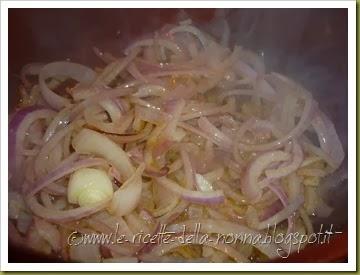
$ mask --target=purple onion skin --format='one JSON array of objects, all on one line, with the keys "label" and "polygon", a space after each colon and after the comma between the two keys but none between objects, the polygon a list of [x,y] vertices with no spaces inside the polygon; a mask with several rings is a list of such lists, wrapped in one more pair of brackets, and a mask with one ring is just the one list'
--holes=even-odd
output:
[{"label": "purple onion skin", "polygon": [[183,199],[187,201],[196,203],[208,205],[219,204],[223,203],[225,198],[224,196],[214,197],[205,198],[195,197],[187,196],[183,196]]},{"label": "purple onion skin", "polygon": [[[17,153],[16,150],[16,146],[17,132],[19,127],[25,118],[31,113],[38,110],[43,109],[43,107],[34,105],[35,106],[31,106],[23,108],[14,113],[9,123],[8,134],[8,155],[9,167],[9,171],[13,176],[13,178],[20,179],[20,175],[17,175],[16,166],[16,157]],[[14,181],[17,182],[17,180]]]}]

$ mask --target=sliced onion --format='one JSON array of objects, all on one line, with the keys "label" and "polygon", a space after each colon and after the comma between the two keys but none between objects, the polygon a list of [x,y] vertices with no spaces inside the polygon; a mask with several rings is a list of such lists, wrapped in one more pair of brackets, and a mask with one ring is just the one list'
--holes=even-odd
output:
[{"label": "sliced onion", "polygon": [[298,169],[301,165],[304,159],[303,152],[300,145],[296,142],[294,142],[293,145],[293,156],[290,164],[282,166],[276,169],[269,169],[265,171],[266,176],[269,178],[280,178],[289,175]]},{"label": "sliced onion", "polygon": [[138,54],[139,53],[139,49],[134,49],[124,58],[115,60],[115,61],[107,65],[96,79],[96,83],[98,83],[108,85],[127,67]]},{"label": "sliced onion", "polygon": [[[50,160],[52,155],[53,158],[57,148],[61,150],[63,149],[58,145],[63,139],[66,136],[78,127],[81,127],[85,122],[81,120],[77,121],[74,121],[66,127],[60,130],[46,143],[42,146],[40,151],[38,155],[35,160],[34,167],[35,174],[39,177],[45,174],[48,169],[52,169]],[[59,157],[61,156],[61,152],[57,151]]]},{"label": "sliced onion", "polygon": [[29,75],[38,75],[44,65],[43,63],[30,63],[22,67],[20,74],[20,76],[21,80],[25,86],[26,87],[30,87],[31,85],[31,83],[27,80],[26,76]]},{"label": "sliced onion", "polygon": [[63,177],[68,175],[77,170],[83,168],[97,166],[103,166],[107,164],[106,161],[100,158],[89,158],[77,160],[77,155],[72,155],[67,159],[66,159],[61,163],[53,170],[45,176],[41,178],[29,187],[27,191],[28,195],[34,195],[42,189],[46,187],[50,184]]},{"label": "sliced onion", "polygon": [[36,229],[41,237],[42,237],[51,245],[52,249],[56,252],[60,251],[61,247],[61,238],[60,233],[56,226],[42,219],[35,217],[34,220],[34,224]]},{"label": "sliced onion", "polygon": [[[9,125],[9,135],[8,139],[9,143],[9,167],[10,177],[19,178],[20,174],[18,172],[22,165],[23,157],[20,153],[24,150],[23,145],[26,137],[26,133],[31,125],[36,121],[40,119],[47,119],[52,117],[55,113],[54,111],[37,106],[30,106],[32,107],[27,107],[16,112],[12,118]],[[14,179],[14,187],[17,188],[21,182],[17,182]]]},{"label": "sliced onion", "polygon": [[[274,184],[275,183],[270,183],[269,185],[269,189],[278,197],[281,202],[283,206],[283,208],[286,208],[288,206],[289,202],[288,203],[288,198],[284,191],[278,183]],[[294,221],[294,215],[290,215],[288,218],[288,225],[287,234],[292,233],[294,229],[295,222]],[[268,217],[267,219],[269,219]]]},{"label": "sliced onion", "polygon": [[135,116],[140,119],[144,121],[149,122],[153,124],[158,124],[163,123],[169,121],[169,115],[165,113],[160,110],[152,108],[136,105],[135,108]]},{"label": "sliced onion", "polygon": [[196,182],[197,187],[199,191],[208,192],[210,192],[214,190],[214,189],[212,185],[204,176],[200,174],[196,174],[195,176]]},{"label": "sliced onion", "polygon": [[145,168],[145,164],[141,164],[130,178],[114,193],[111,203],[110,208],[110,212],[115,214],[118,217],[126,215],[132,212],[137,206],[141,197],[142,185],[142,174]]},{"label": "sliced onion", "polygon": [[168,242],[160,244],[156,246],[151,250],[150,254],[146,255],[147,257],[151,257],[151,255],[161,256],[176,248],[186,245],[192,244],[198,244],[208,246],[216,249],[226,254],[237,262],[249,262],[249,260],[245,257],[233,247],[227,244],[222,243],[218,243],[216,238],[207,236],[207,241],[204,241],[206,236],[202,234],[198,234],[198,238],[196,238],[189,243],[183,241],[176,237],[172,239]]},{"label": "sliced onion", "polygon": [[162,224],[168,224],[172,222],[178,218],[186,209],[189,205],[189,202],[183,200],[178,203],[176,207],[171,210],[164,215],[159,218],[159,223]]},{"label": "sliced onion", "polygon": [[299,137],[310,125],[314,115],[316,108],[317,110],[317,105],[315,101],[309,96],[305,100],[305,104],[303,112],[299,121],[295,127],[289,133],[278,139],[269,143],[264,144],[250,145],[251,144],[238,143],[237,145],[241,150],[246,151],[260,151],[273,150],[281,147],[288,141],[295,138]]},{"label": "sliced onion", "polygon": [[321,148],[329,155],[332,160],[329,164],[334,163],[335,165],[334,169],[336,170],[341,164],[345,156],[345,154],[340,140],[336,132],[334,125],[326,115],[323,112],[319,111],[315,117],[312,122],[312,124],[318,136],[320,143]]},{"label": "sliced onion", "polygon": [[296,212],[300,206],[304,203],[304,196],[300,195],[297,197],[292,201],[282,210],[273,216],[259,223],[258,228],[260,230],[262,230],[278,224],[284,220],[288,218]]},{"label": "sliced onion", "polygon": [[266,93],[261,91],[249,89],[234,89],[236,90],[222,91],[220,97],[219,95],[219,100],[222,101],[226,98],[232,96],[251,96],[258,97],[266,99],[270,101],[274,101],[275,100],[274,95]]},{"label": "sliced onion", "polygon": [[130,126],[133,121],[134,117],[134,116],[133,112],[128,112],[130,113],[125,114],[118,120],[114,122],[105,122],[97,119],[93,113],[91,113],[91,109],[90,108],[84,111],[84,117],[86,121],[86,123],[94,128],[98,129],[103,132],[107,133],[116,134],[122,134],[126,132],[126,131]]},{"label": "sliced onion", "polygon": [[138,90],[134,95],[134,96],[142,98],[142,97],[157,96],[164,96],[167,91],[165,87],[158,85],[148,84],[146,85],[141,85],[138,89]]},{"label": "sliced onion", "polygon": [[119,145],[118,145],[105,136],[95,131],[88,129],[82,129],[73,139],[72,143],[74,148],[76,152],[80,153],[89,154],[94,154],[102,157],[112,163],[124,178],[127,179],[131,177],[135,171],[135,170],[128,156]]},{"label": "sliced onion", "polygon": [[[74,244],[69,247],[69,256],[72,261],[79,262],[83,262],[87,263],[92,262],[100,262],[101,260],[100,245],[97,243],[81,243],[81,238],[80,236],[78,240],[74,240]],[[78,245],[74,245],[77,243],[79,243]]]},{"label": "sliced onion", "polygon": [[221,148],[228,150],[230,150],[233,144],[232,140],[227,136],[219,130],[205,117],[201,117],[198,121],[198,125],[200,129],[210,136],[213,142]]},{"label": "sliced onion", "polygon": [[32,212],[39,217],[51,222],[61,222],[59,223],[74,221],[86,217],[99,211],[103,209],[107,206],[109,202],[106,202],[85,207],[79,207],[74,209],[64,210],[59,210],[49,209],[45,207],[38,203],[37,199],[33,196],[28,196],[26,199],[26,203]]},{"label": "sliced onion", "polygon": [[142,130],[142,131],[136,134],[124,134],[120,135],[110,134],[106,134],[107,137],[116,143],[121,144],[135,142],[143,140],[149,135],[153,128],[154,127],[150,124],[147,124]]},{"label": "sliced onion", "polygon": [[169,29],[169,34],[173,35],[174,34],[182,32],[185,32],[193,34],[196,38],[198,38],[201,43],[203,47],[206,47],[208,43],[208,41],[204,34],[197,28],[193,26],[187,25],[182,25],[174,27],[170,31]]},{"label": "sliced onion", "polygon": [[58,110],[69,104],[70,104],[70,100],[64,97],[60,96],[48,88],[46,81],[49,78],[59,76],[66,76],[72,78],[76,80],[82,84],[89,84],[93,82],[96,77],[96,73],[91,69],[83,65],[69,62],[55,62],[45,65],[41,70],[39,76],[39,83],[42,95],[46,102],[53,108]]},{"label": "sliced onion", "polygon": [[225,234],[223,235],[233,234],[235,237],[244,238],[240,240],[249,242],[249,240],[256,238],[261,235],[261,241],[254,243],[250,243],[253,245],[263,253],[271,259],[279,257],[278,252],[279,246],[272,241],[268,242],[264,242],[265,236],[258,231],[250,229],[246,226],[222,220],[200,219],[198,220],[190,220],[176,224],[171,225],[167,227],[167,230],[177,233],[183,232],[185,225],[186,232],[193,232],[196,228],[200,233],[211,234]]},{"label": "sliced onion", "polygon": [[262,194],[261,187],[258,183],[258,179],[266,167],[275,162],[286,161],[290,159],[290,154],[282,151],[271,151],[261,155],[254,160],[249,166],[245,174],[244,178],[241,182],[241,188],[242,192],[249,200],[254,201],[258,201],[261,197]]},{"label": "sliced onion", "polygon": [[210,192],[206,192],[196,191],[189,190],[179,185],[173,181],[165,177],[161,177],[156,179],[157,182],[172,192],[176,194],[181,196],[184,200],[195,203],[206,204],[219,204],[223,202],[224,200],[224,196],[222,191],[220,190]]},{"label": "sliced onion", "polygon": [[169,40],[165,39],[145,39],[136,42],[132,44],[124,50],[125,55],[129,55],[130,52],[135,49],[141,47],[149,47],[153,46],[157,44],[168,49],[174,53],[177,54],[182,54],[182,52],[179,46],[175,43]]},{"label": "sliced onion", "polygon": [[[181,148],[180,153],[183,164],[184,169],[185,173],[186,185],[187,189],[193,189],[196,185],[196,183],[195,174],[191,164],[189,156],[185,149],[186,148]],[[202,191],[204,190],[199,190]]]},{"label": "sliced onion", "polygon": [[17,225],[16,223],[17,228],[20,233],[25,234],[29,233],[29,231],[32,225],[33,221],[33,215],[28,213],[24,211],[21,211],[17,219]]}]

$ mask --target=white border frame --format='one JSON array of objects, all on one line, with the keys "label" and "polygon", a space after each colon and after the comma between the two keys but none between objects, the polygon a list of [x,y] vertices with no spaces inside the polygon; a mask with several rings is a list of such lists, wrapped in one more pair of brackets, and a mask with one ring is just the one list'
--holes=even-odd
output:
[{"label": "white border frame", "polygon": [[[1,8],[1,97],[1,175],[1,271],[8,271],[241,271],[352,271],[356,271],[356,188],[356,76],[356,52],[355,48],[356,42],[356,1],[216,1],[95,1],[1,1]],[[252,264],[202,263],[164,263],[160,264],[142,263],[123,263],[119,264],[113,263],[64,263],[60,264],[52,263],[8,263],[8,210],[7,201],[8,187],[6,183],[8,178],[8,165],[7,161],[8,149],[8,44],[8,8],[130,8],[132,7],[163,8],[259,8],[348,8],[348,14],[348,137],[348,174],[349,180],[348,213],[348,263],[262,263]]]}]

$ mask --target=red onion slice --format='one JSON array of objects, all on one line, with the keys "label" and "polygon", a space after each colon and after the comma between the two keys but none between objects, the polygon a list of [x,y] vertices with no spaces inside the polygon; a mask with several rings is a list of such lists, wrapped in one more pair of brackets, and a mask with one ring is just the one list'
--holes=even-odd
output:
[{"label": "red onion slice", "polygon": [[292,201],[282,210],[277,213],[273,216],[259,223],[258,228],[260,230],[266,229],[279,223],[286,219],[287,219],[297,211],[300,206],[304,203],[304,198],[301,194]]},{"label": "red onion slice", "polygon": [[77,160],[77,155],[72,155],[61,163],[53,170],[43,177],[28,187],[26,192],[30,194],[28,195],[33,195],[50,184],[63,177],[68,175],[77,170],[83,168],[96,166],[107,165],[107,163],[104,159],[98,158],[89,158]]},{"label": "red onion slice", "polygon": [[269,178],[274,178],[272,179],[284,177],[294,172],[301,166],[302,162],[303,162],[304,156],[301,146],[296,142],[294,142],[293,145],[293,151],[292,149],[293,156],[291,162],[287,165],[281,165],[279,168],[275,169],[269,169],[265,171],[266,176]]},{"label": "red onion slice", "polygon": [[[219,243],[215,237],[210,237],[206,235],[202,234],[198,234],[196,238],[189,243],[177,237],[172,238],[169,242],[163,243],[158,245],[153,248],[149,254],[144,255],[144,260],[152,257],[153,256],[162,256],[170,251],[174,249],[185,245],[194,244],[198,244],[208,246],[216,249],[226,254],[237,262],[251,262],[234,248],[231,245],[223,243]],[[185,237],[186,240],[186,234]]]},{"label": "red onion slice", "polygon": [[135,170],[128,156],[120,146],[112,141],[104,135],[92,130],[84,128],[74,137],[72,143],[74,148],[76,152],[86,154],[93,154],[104,158],[114,165],[121,175],[125,180],[131,177],[135,171]]},{"label": "red onion slice", "polygon": [[263,144],[258,144],[256,145],[240,143],[237,144],[238,148],[244,151],[260,151],[273,150],[282,147],[285,143],[291,139],[294,139],[300,136],[304,131],[308,129],[314,116],[314,114],[317,108],[317,104],[309,95],[305,100],[305,104],[303,112],[300,119],[298,123],[289,133],[278,139],[269,143]]},{"label": "red onion slice", "polygon": [[100,203],[101,204],[95,204],[91,206],[79,207],[74,209],[66,210],[59,210],[49,209],[45,207],[38,203],[37,199],[33,196],[29,196],[26,198],[26,202],[31,211],[36,215],[48,221],[64,223],[65,222],[75,221],[88,216],[97,212],[103,209],[108,205],[109,201]]},{"label": "red onion slice", "polygon": [[57,94],[51,90],[49,88],[46,83],[46,79],[57,76],[66,76],[72,78],[76,80],[82,84],[89,84],[93,82],[96,78],[96,73],[91,69],[83,65],[69,62],[63,62],[58,62],[50,63],[44,66],[41,70],[39,76],[39,83],[42,95],[46,102],[52,107],[58,110],[69,104],[70,104],[70,100]]},{"label": "red onion slice", "polygon": [[345,156],[345,154],[340,140],[336,132],[334,125],[326,115],[323,112],[319,111],[315,117],[312,122],[312,124],[318,136],[322,150],[326,152],[332,160],[329,164],[334,166],[335,171],[341,164]]},{"label": "red onion slice", "polygon": [[195,203],[206,204],[219,204],[223,202],[225,198],[222,190],[220,190],[209,192],[194,191],[186,189],[173,181],[167,178],[163,177],[155,179],[157,182],[174,193],[181,196],[184,200]]},{"label": "red onion slice", "polygon": [[232,140],[218,129],[205,117],[201,117],[198,121],[198,125],[201,130],[211,137],[213,143],[226,150],[230,150],[233,144]]},{"label": "red onion slice", "polygon": [[[23,144],[26,137],[26,133],[29,128],[31,124],[40,119],[46,119],[50,118],[56,113],[52,110],[37,106],[31,106],[20,110],[14,114],[9,124],[9,135],[8,139],[9,151],[9,167],[10,177],[19,178],[19,173],[16,172],[21,168],[23,157],[21,153],[23,150]],[[12,180],[14,183],[14,187],[18,188],[21,180],[17,181],[18,180]]]},{"label": "red onion slice", "polygon": [[254,160],[249,166],[245,174],[245,176],[241,182],[241,188],[242,192],[249,200],[253,201],[257,201],[261,198],[262,192],[262,186],[259,185],[258,180],[260,176],[266,167],[275,162],[286,161],[290,159],[290,154],[282,151],[273,151],[267,152],[261,155]]},{"label": "red onion slice", "polygon": [[280,248],[277,244],[272,241],[269,242],[265,241],[265,236],[260,232],[256,230],[250,229],[249,227],[235,223],[230,222],[223,220],[200,219],[198,220],[189,220],[175,224],[169,225],[167,228],[168,231],[173,231],[176,233],[183,232],[185,226],[187,232],[194,232],[197,226],[198,232],[208,234],[221,234],[225,235],[232,234],[240,238],[244,238],[242,240],[248,243],[249,241],[254,240],[260,236],[262,241],[251,243],[250,244],[254,246],[271,259],[277,258],[279,257],[278,250]]}]

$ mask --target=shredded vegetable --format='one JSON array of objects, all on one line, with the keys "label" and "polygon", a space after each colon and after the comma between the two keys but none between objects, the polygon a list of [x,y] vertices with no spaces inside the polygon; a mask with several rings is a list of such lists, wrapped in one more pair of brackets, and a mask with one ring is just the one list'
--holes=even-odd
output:
[{"label": "shredded vegetable", "polygon": [[[281,246],[274,243],[242,242],[238,239],[231,243],[225,243],[218,239],[219,234],[247,234],[252,237],[264,237],[268,230],[277,226],[288,233],[304,231],[313,233],[310,215],[328,216],[332,210],[316,192],[322,179],[341,167],[345,154],[334,125],[321,109],[310,93],[299,84],[281,74],[267,71],[263,59],[250,50],[230,44],[231,31],[226,21],[219,42],[187,20],[177,25],[168,25],[154,34],[130,44],[118,58],[94,47],[94,51],[105,63],[104,67],[93,69],[85,65],[64,61],[28,64],[22,70],[21,77],[25,91],[36,87],[40,92],[38,97],[15,111],[9,123],[9,227],[18,241],[25,239],[31,248],[61,256],[65,260],[87,262],[162,262],[167,261],[196,262],[247,262],[280,257]],[[81,241],[81,234],[109,234],[117,230],[130,239],[120,244],[95,243],[72,246],[66,241],[72,229],[77,232],[70,240]],[[173,234],[170,243],[151,243],[149,239],[164,231],[164,224]],[[64,84],[64,88],[56,90],[53,81],[61,82],[72,78],[77,84]],[[196,233],[200,239],[187,243],[180,241]],[[149,238],[133,239],[141,233],[148,233]],[[314,133],[318,140],[308,139],[310,133]]]}]

